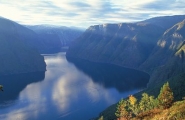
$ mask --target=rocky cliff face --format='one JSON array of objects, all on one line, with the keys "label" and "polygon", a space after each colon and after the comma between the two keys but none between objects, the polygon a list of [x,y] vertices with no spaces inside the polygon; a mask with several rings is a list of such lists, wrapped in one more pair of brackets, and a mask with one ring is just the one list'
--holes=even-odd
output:
[{"label": "rocky cliff face", "polygon": [[45,64],[43,56],[42,56],[38,53],[36,49],[32,48],[34,47],[29,45],[34,41],[34,38],[29,36],[32,34],[32,32],[28,30],[28,32],[22,26],[12,21],[2,18],[0,18],[0,75],[11,74],[23,73],[30,72],[41,71],[45,71],[46,69],[46,64]]},{"label": "rocky cliff face", "polygon": [[108,24],[96,26],[92,26],[81,36],[77,39],[75,41],[70,47],[67,53],[68,58],[69,57],[74,57],[81,58],[93,61],[104,62],[113,63],[121,65],[128,67],[135,68],[139,67],[147,58],[152,50],[156,43],[158,38],[162,35],[163,30],[162,28],[155,25],[149,24],[132,23],[128,24],[129,23],[124,23],[122,24]]},{"label": "rocky cliff face", "polygon": [[149,58],[144,62],[140,68],[140,69],[145,70],[151,70],[151,79],[149,85],[163,81],[177,75],[181,73],[184,73],[185,69],[185,62],[184,58],[185,58],[184,54],[185,50],[185,20],[182,20],[184,21],[178,23],[169,29],[165,31],[163,35],[159,40],[157,43],[157,45],[154,49]]}]

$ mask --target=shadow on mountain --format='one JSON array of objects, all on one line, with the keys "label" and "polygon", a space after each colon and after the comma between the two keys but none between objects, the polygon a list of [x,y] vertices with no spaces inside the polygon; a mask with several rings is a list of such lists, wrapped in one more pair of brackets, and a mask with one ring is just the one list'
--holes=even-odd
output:
[{"label": "shadow on mountain", "polygon": [[90,77],[92,78],[93,82],[100,84],[106,88],[115,88],[120,92],[122,92],[135,89],[141,89],[146,87],[150,77],[149,75],[143,72],[137,70],[126,68],[111,64],[105,63],[98,63],[90,62],[85,60],[77,59],[68,59],[70,58],[66,59],[70,62],[74,63],[74,64],[78,69],[82,71]]},{"label": "shadow on mountain", "polygon": [[45,76],[45,72],[32,72],[34,73],[30,73],[18,74],[12,75],[0,76],[0,84],[3,85],[3,90],[5,91],[0,91],[0,103],[7,101],[14,100],[18,97],[19,94],[28,84],[44,80]]}]

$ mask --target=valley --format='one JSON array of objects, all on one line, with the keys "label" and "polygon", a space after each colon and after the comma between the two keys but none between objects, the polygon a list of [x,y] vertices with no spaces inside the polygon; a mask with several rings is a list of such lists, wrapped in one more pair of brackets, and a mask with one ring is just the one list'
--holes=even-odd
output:
[{"label": "valley", "polygon": [[[5,119],[13,119],[10,117],[13,113],[19,119],[20,113],[14,112],[18,109],[21,113],[21,119],[61,119],[70,120],[75,118],[79,119],[97,119],[103,115],[105,120],[117,119],[115,115],[117,103],[121,98],[126,98],[130,95],[134,94],[139,100],[143,92],[156,97],[164,83],[168,81],[173,91],[174,101],[182,100],[185,95],[184,83],[185,59],[184,53],[185,51],[185,15],[168,16],[156,17],[137,22],[123,23],[109,23],[89,26],[85,31],[76,27],[72,27],[45,25],[22,25],[8,19],[0,17],[0,82],[4,87],[4,93],[0,94],[2,98],[0,108],[3,112],[0,118]],[[32,116],[26,111],[37,111],[38,115]],[[24,106],[31,106],[34,104],[38,105],[34,107],[21,107]],[[85,111],[87,115],[81,116]],[[26,101],[24,104],[22,101]]]}]

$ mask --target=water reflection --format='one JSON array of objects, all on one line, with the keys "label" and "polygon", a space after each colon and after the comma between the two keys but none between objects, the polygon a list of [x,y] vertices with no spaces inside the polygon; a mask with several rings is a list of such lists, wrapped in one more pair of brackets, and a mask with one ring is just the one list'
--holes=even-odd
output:
[{"label": "water reflection", "polygon": [[86,74],[75,67],[75,65],[68,62],[65,57],[65,53],[61,53],[53,55],[45,56],[45,60],[47,64],[47,70],[45,74],[45,80],[36,83],[32,83],[26,86],[19,94],[19,98],[13,102],[15,103],[8,106],[2,107],[6,104],[0,105],[0,119],[7,120],[17,119],[20,120],[54,120],[58,119],[65,120],[87,120],[95,116],[108,106],[116,102],[122,98],[127,96],[136,92],[138,90],[132,90],[120,93],[114,86],[108,87],[102,87],[99,81],[95,83],[96,80],[91,76]]},{"label": "water reflection", "polygon": [[0,103],[7,101],[15,100],[18,96],[19,94],[28,84],[36,82],[43,80],[45,76],[45,72],[35,72],[31,73],[28,73],[12,75],[6,76],[8,75],[4,76],[0,76],[0,85],[1,83],[4,87],[4,91],[0,93]]},{"label": "water reflection", "polygon": [[99,84],[100,84],[106,88],[116,88],[119,92],[123,92],[134,89],[141,89],[146,87],[149,79],[149,75],[148,74],[137,70],[126,68],[125,68],[111,64],[103,63],[95,63],[84,60],[76,59],[69,59],[67,60],[75,64],[76,67],[81,70],[86,74],[91,77],[93,81]]}]

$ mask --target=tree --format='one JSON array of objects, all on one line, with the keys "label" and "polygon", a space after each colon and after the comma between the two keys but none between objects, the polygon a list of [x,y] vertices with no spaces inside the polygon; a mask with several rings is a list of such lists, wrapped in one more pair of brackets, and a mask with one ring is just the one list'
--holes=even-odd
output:
[{"label": "tree", "polygon": [[98,120],[103,120],[104,119],[102,115]]},{"label": "tree", "polygon": [[159,103],[159,104],[162,108],[166,109],[170,107],[171,107],[172,103],[173,103],[173,99],[174,99],[172,90],[171,90],[168,82],[164,84],[160,91],[160,93],[158,97]]},{"label": "tree", "polygon": [[130,115],[128,111],[127,110],[127,101],[126,101],[123,99],[121,99],[118,104],[117,106],[117,110],[115,114],[117,118],[121,120],[121,119],[125,119],[125,120],[129,119]]},{"label": "tree", "polygon": [[154,98],[154,96],[151,96],[149,97],[150,101],[150,110],[156,108],[158,108],[159,104],[159,102],[157,98]]},{"label": "tree", "polygon": [[137,100],[133,95],[130,95],[128,101],[128,108],[133,114],[137,115],[140,111],[138,107]]},{"label": "tree", "polygon": [[141,111],[141,112],[148,111],[157,107],[158,105],[158,100],[153,97],[155,96],[150,96],[146,93],[144,93],[143,92],[142,97],[139,103],[139,107]]},{"label": "tree", "polygon": [[149,110],[150,101],[149,97],[147,93],[143,93],[142,96],[142,97],[139,103],[140,110],[143,112]]}]

